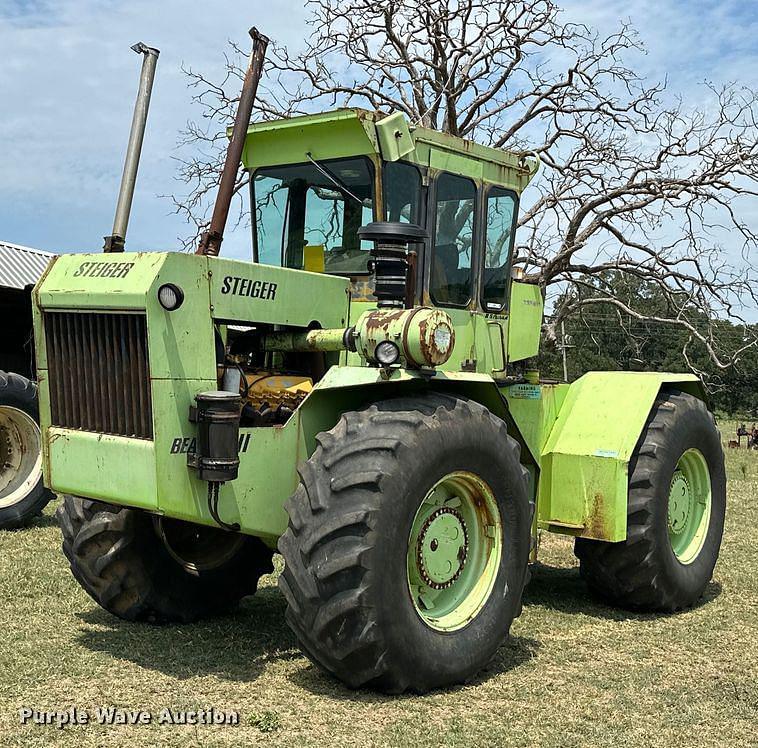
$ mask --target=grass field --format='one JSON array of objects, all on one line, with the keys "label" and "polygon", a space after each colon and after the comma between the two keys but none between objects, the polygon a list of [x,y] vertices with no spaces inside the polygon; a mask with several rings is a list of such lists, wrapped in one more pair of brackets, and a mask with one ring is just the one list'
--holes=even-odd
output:
[{"label": "grass field", "polygon": [[[385,697],[370,693],[351,692],[314,668],[299,652],[283,618],[284,606],[273,577],[236,614],[204,624],[166,628],[122,623],[97,607],[74,582],[63,559],[51,508],[29,530],[0,533],[0,746],[223,746],[227,745],[570,746],[757,746],[758,682],[758,452],[728,453],[729,490],[726,531],[720,560],[704,601],[693,610],[667,617],[628,614],[591,600],[579,579],[570,541],[557,537],[544,537],[542,561],[525,596],[525,609],[513,628],[512,637],[475,683],[424,697]],[[162,708],[238,710],[240,726],[76,726],[63,728],[19,724],[19,708],[60,709],[75,706],[88,710],[110,705],[159,713]]]}]

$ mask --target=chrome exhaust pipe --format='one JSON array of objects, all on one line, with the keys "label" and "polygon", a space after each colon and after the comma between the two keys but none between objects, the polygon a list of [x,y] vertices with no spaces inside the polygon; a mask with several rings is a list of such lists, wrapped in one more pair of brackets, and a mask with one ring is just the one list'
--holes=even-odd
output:
[{"label": "chrome exhaust pipe", "polygon": [[139,42],[130,48],[143,56],[139,88],[135,105],[126,155],[113,226],[112,234],[105,237],[104,252],[123,252],[136,181],[137,174],[146,125],[159,50]]}]

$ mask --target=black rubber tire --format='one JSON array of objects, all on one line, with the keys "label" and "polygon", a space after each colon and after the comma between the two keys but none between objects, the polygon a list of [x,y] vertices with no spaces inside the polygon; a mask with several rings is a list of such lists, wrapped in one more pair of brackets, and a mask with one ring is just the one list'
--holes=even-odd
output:
[{"label": "black rubber tire", "polygon": [[229,562],[223,566],[197,574],[190,573],[171,556],[156,530],[153,518],[149,513],[67,495],[56,513],[63,535],[63,549],[74,576],[86,592],[102,607],[119,618],[130,621],[147,621],[153,623],[188,622],[228,612],[244,597],[255,593],[260,576],[273,571],[272,552],[259,538],[249,537]]},{"label": "black rubber tire", "polygon": [[[671,612],[692,606],[699,600],[712,576],[719,552],[723,532],[726,501],[726,482],[723,451],[713,416],[699,398],[677,391],[661,392],[656,401],[629,465],[629,491],[626,541],[618,543],[608,543],[585,539],[576,539],[575,552],[579,559],[581,573],[591,590],[613,604],[631,610]],[[684,452],[696,447],[706,459],[711,477],[712,505],[709,527],[702,548],[691,564],[682,564],[675,555],[668,536],[668,500],[671,481],[678,461]]]},{"label": "black rubber tire", "polygon": [[[278,582],[288,604],[286,618],[309,659],[353,688],[366,687],[392,694],[410,690],[420,693],[466,681],[484,667],[508,635],[511,622],[519,614],[529,552],[533,505],[528,496],[528,474],[520,463],[520,446],[507,433],[506,424],[477,403],[444,395],[433,394],[380,402],[360,411],[345,413],[333,429],[319,435],[313,456],[299,468],[301,483],[286,505],[290,524],[278,543],[286,564]],[[407,584],[406,557],[411,526],[421,501],[436,482],[456,469],[469,471],[483,478],[492,489],[500,509],[504,531],[503,557],[492,592],[479,613],[464,628],[449,632],[436,631],[423,622],[415,610]]]},{"label": "black rubber tire", "polygon": [[[54,498],[54,494],[44,486],[42,476],[18,502],[6,507],[0,507],[0,529],[12,529],[24,526],[32,519],[40,514],[46,505]],[[19,409],[27,414],[38,424],[39,420],[37,384],[18,374],[0,371],[0,406],[7,406]]]}]

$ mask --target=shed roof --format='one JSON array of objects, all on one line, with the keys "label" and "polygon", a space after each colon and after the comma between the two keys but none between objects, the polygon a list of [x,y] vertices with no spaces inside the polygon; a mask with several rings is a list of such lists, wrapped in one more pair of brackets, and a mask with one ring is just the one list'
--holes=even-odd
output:
[{"label": "shed roof", "polygon": [[22,289],[29,285],[35,284],[46,268],[54,254],[7,242],[0,241],[0,287]]}]

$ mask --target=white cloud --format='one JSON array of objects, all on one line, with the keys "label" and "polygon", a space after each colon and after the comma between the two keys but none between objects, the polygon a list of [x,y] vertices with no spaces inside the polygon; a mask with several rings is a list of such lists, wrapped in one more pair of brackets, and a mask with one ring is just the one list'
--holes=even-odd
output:
[{"label": "white cloud", "polygon": [[[128,238],[129,249],[173,249],[178,235],[186,234],[186,225],[158,195],[178,191],[174,150],[179,129],[194,115],[181,62],[214,76],[221,70],[226,43],[230,37],[247,47],[247,23],[253,23],[277,40],[296,45],[306,34],[304,0],[278,0],[268,3],[204,3],[97,0],[0,0],[0,37],[3,49],[0,83],[3,105],[0,117],[0,238],[55,251],[98,250],[110,229],[138,77],[139,58],[128,49],[138,39],[162,49]],[[706,0],[686,3],[675,0],[565,0],[566,14],[572,19],[610,32],[621,19],[630,19],[647,42],[648,54],[634,61],[640,70],[653,78],[669,77],[670,89],[694,103],[700,98],[698,83],[707,77],[716,81],[737,80],[756,86],[758,25],[753,2]],[[227,237],[226,254],[248,256],[249,234],[244,229]]]},{"label": "white cloud", "polygon": [[[0,90],[4,104],[0,120],[0,236],[4,239],[56,251],[98,250],[110,230],[139,74],[140,59],[128,48],[139,39],[161,51],[128,238],[129,249],[175,249],[175,237],[187,231],[181,218],[170,215],[171,205],[156,196],[177,191],[173,157],[178,131],[193,115],[181,63],[215,74],[220,71],[228,38],[248,46],[247,23],[256,23],[268,36],[294,43],[303,36],[304,6],[296,0],[279,0],[263,13],[252,3],[190,3],[166,0],[160,3],[138,0],[128,3],[65,0],[46,7],[42,2],[0,2],[0,25],[4,62],[0,69]],[[241,255],[247,234],[229,238],[228,247]]]},{"label": "white cloud", "polygon": [[754,86],[758,80],[758,17],[754,1],[733,0],[626,0],[565,0],[562,4],[570,19],[596,28],[601,32],[611,32],[623,21],[628,21],[637,29],[648,53],[635,59],[635,68],[648,77],[656,79],[669,78],[671,93],[680,93],[686,97],[697,97],[697,86],[705,79],[742,82]]}]

